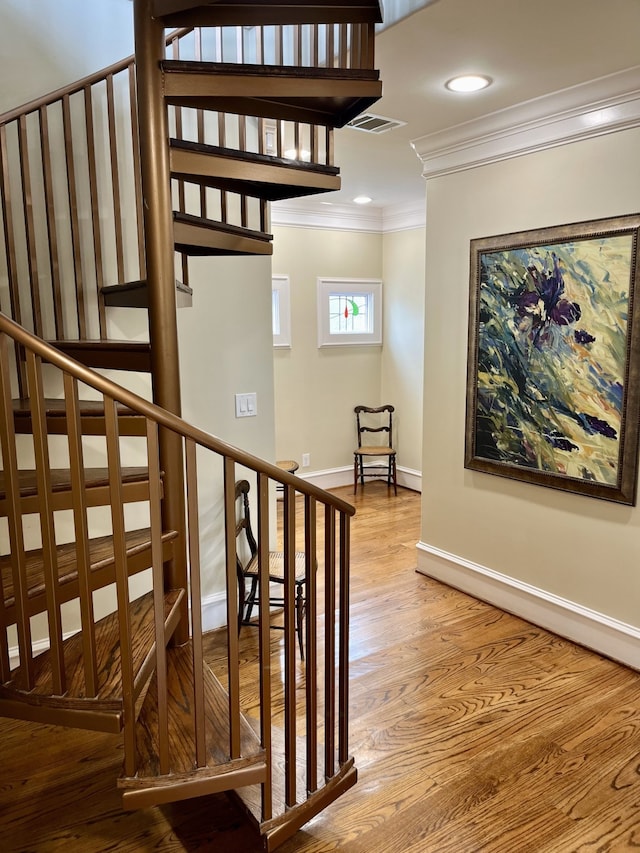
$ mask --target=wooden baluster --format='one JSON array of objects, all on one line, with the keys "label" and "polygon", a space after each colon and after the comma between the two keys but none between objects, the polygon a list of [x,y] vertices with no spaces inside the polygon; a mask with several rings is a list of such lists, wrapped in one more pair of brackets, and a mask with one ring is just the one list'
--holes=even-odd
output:
[{"label": "wooden baluster", "polygon": [[307,750],[306,759],[307,765],[306,786],[308,793],[317,790],[318,769],[317,752],[318,743],[317,668],[317,567],[316,500],[305,494],[305,616],[306,698],[306,742]]},{"label": "wooden baluster", "polygon": [[87,327],[86,323],[84,285],[80,241],[80,231],[77,196],[71,116],[70,101],[70,95],[65,95],[62,100],[64,143],[65,147],[70,226],[73,258],[76,305],[76,313],[78,325],[78,337],[84,340],[87,336]]},{"label": "wooden baluster", "polygon": [[274,28],[274,38],[275,60],[275,65],[284,65],[283,26],[279,25]]},{"label": "wooden baluster", "polygon": [[261,798],[262,820],[270,820],[273,815],[273,784],[271,719],[272,721],[270,622],[269,583],[269,478],[260,472],[257,476],[258,549],[259,605],[259,649],[260,671],[260,722],[261,744],[265,752],[268,774],[262,787]]},{"label": "wooden baluster", "polygon": [[263,26],[259,26],[255,28],[256,30],[256,62],[261,65],[264,64],[265,50],[265,29]]},{"label": "wooden baluster", "polygon": [[136,767],[135,701],[132,647],[133,642],[129,604],[128,570],[127,563],[122,477],[116,404],[114,400],[104,397],[108,471],[111,505],[112,530],[119,628],[120,653],[123,710],[124,716],[124,775],[133,777]]},{"label": "wooden baluster", "polygon": [[300,66],[302,53],[301,29],[300,25],[292,25],[292,36],[293,58],[292,64],[295,66]]},{"label": "wooden baluster", "polygon": [[[176,136],[179,140],[184,138],[183,131],[183,108],[180,106],[173,106],[176,129]],[[178,188],[178,208],[180,212],[186,212],[185,183],[183,180],[178,180],[177,184]],[[173,60],[179,59],[179,41],[175,38],[172,43],[173,53]]]},{"label": "wooden baluster", "polygon": [[41,106],[39,112],[40,142],[43,177],[44,202],[45,204],[50,273],[52,290],[54,317],[55,338],[59,340],[64,337],[64,326],[59,256],[58,249],[58,237],[56,221],[55,198],[53,188],[53,173],[49,141],[48,110],[47,106]]},{"label": "wooden baluster", "polygon": [[59,595],[57,553],[52,502],[52,489],[41,364],[40,360],[28,349],[27,354],[27,372],[29,384],[30,407],[39,508],[40,528],[42,540],[43,574],[46,598],[52,684],[52,692],[56,695],[63,695],[66,690],[66,681],[62,629],[62,620]]},{"label": "wooden baluster", "polygon": [[158,425],[147,418],[147,460],[149,475],[149,501],[153,595],[156,656],[156,669],[155,674],[157,690],[159,775],[167,775],[170,771],[167,666],[165,631],[165,608],[161,511],[162,491],[159,456]]},{"label": "wooden baluster", "polygon": [[351,69],[357,69],[362,67],[362,35],[363,29],[362,25],[354,24],[350,26],[351,38],[350,63]]},{"label": "wooden baluster", "polygon": [[106,81],[107,87],[108,129],[111,170],[111,181],[113,205],[117,271],[118,283],[123,283],[125,279],[123,246],[124,240],[123,230],[124,226],[121,205],[117,131],[116,125],[113,75],[109,74]]},{"label": "wooden baluster", "polygon": [[31,182],[27,116],[23,114],[18,118],[18,138],[22,195],[27,262],[31,300],[31,315],[34,333],[43,338],[43,321],[40,298],[40,287],[36,247],[35,226]]},{"label": "wooden baluster", "polygon": [[338,706],[338,759],[341,766],[348,760],[348,756],[349,666],[349,611],[350,555],[349,551],[350,541],[350,518],[344,513],[340,513],[339,570],[340,578],[339,601],[339,673]]},{"label": "wooden baluster", "polygon": [[224,456],[224,497],[225,531],[226,575],[228,643],[228,677],[230,725],[230,736],[229,751],[232,759],[241,757],[240,722],[239,659],[237,593],[236,541],[235,530],[236,523],[235,484],[235,464],[233,458]]},{"label": "wooden baluster", "polygon": [[[97,286],[100,339],[107,338],[105,308],[101,293],[104,282],[103,269],[102,244],[99,212],[100,208],[98,196],[95,139],[93,118],[92,87],[86,85],[84,89],[85,107],[85,123],[87,146],[89,178],[89,187],[91,204],[94,254],[94,268]],[[116,232],[119,228],[115,222]]]},{"label": "wooden baluster", "polygon": [[259,199],[260,209],[260,230],[264,233],[269,233],[270,229],[270,206],[268,202],[263,199]]},{"label": "wooden baluster", "polygon": [[279,120],[276,123],[276,153],[278,157],[282,158],[284,154],[283,149],[283,127],[284,123]]},{"label": "wooden baluster", "polygon": [[[239,148],[242,152],[247,150],[247,139],[246,116],[241,114],[238,118],[238,140]],[[241,223],[243,227],[248,227],[248,222],[247,197],[244,193],[240,195],[241,219]]]},{"label": "wooden baluster", "polygon": [[[25,690],[31,690],[34,685],[34,670],[31,628],[28,606],[28,591],[26,585],[26,557],[24,544],[23,523],[20,500],[16,443],[11,396],[11,382],[9,365],[7,336],[0,334],[0,399],[2,404],[0,408],[0,446],[2,453],[3,469],[7,494],[7,517],[9,533],[9,542],[12,559],[12,576],[15,604],[17,637],[22,678],[21,685]],[[0,657],[4,681],[10,677],[8,655],[4,651]]]},{"label": "wooden baluster", "polygon": [[89,697],[97,695],[98,686],[96,641],[93,596],[90,579],[89,535],[85,483],[84,465],[77,380],[68,374],[64,374],[64,392],[71,479],[76,557],[78,573],[79,599],[82,633],[84,671],[86,695]]},{"label": "wooden baluster", "polygon": [[[4,243],[8,282],[10,309],[11,316],[17,323],[22,324],[22,310],[18,285],[19,278],[17,265],[17,261],[10,177],[11,170],[8,151],[6,125],[0,125],[0,196],[4,213],[3,220]],[[26,372],[24,362],[19,345],[15,344],[19,396],[22,398],[26,396]]]},{"label": "wooden baluster", "polygon": [[326,138],[327,160],[327,165],[334,166],[334,137],[333,128],[326,127]]},{"label": "wooden baluster", "polygon": [[[197,129],[197,139],[200,144],[205,143],[204,112],[202,109],[197,109],[196,113]],[[207,218],[207,187],[203,184],[199,186],[200,206],[200,216]],[[202,29],[197,30],[195,42],[195,61],[202,61],[203,56],[202,49]]]},{"label": "wooden baluster", "polygon": [[348,24],[339,24],[339,54],[338,67],[343,68],[349,68],[349,55],[348,32]]},{"label": "wooden baluster", "polygon": [[133,153],[133,162],[135,193],[136,215],[138,250],[139,278],[146,277],[146,267],[143,213],[143,205],[141,175],[140,142],[138,132],[138,111],[135,72],[135,64],[131,63],[128,70],[131,113],[131,122]]},{"label": "wooden baluster", "polygon": [[317,24],[312,26],[312,38],[311,61],[311,65],[316,68],[320,67],[319,46],[319,38],[320,28]]},{"label": "wooden baluster", "polygon": [[335,565],[335,509],[326,505],[325,510],[325,647],[324,651],[325,663],[325,690],[324,694],[325,712],[324,726],[325,742],[325,759],[324,774],[328,779],[335,774],[335,614],[336,592]]},{"label": "wooden baluster", "polygon": [[310,154],[311,162],[316,163],[320,162],[319,159],[319,126],[315,125],[309,125],[310,143]]},{"label": "wooden baluster", "polygon": [[327,41],[327,49],[326,66],[330,68],[335,66],[335,24],[328,24]]},{"label": "wooden baluster", "polygon": [[[220,111],[218,114],[218,145],[222,147],[226,147],[226,115]],[[227,200],[228,196],[226,190],[221,190],[220,193],[221,221],[226,224],[228,215],[227,206]]]},{"label": "wooden baluster", "polygon": [[189,439],[186,443],[187,508],[188,523],[191,607],[194,686],[194,709],[195,755],[196,766],[205,767],[207,763],[205,731],[205,705],[203,680],[200,676],[204,668],[202,612],[199,523],[197,480],[196,444]]},{"label": "wooden baluster", "polygon": [[300,125],[297,121],[294,124],[294,141],[295,159],[302,160],[302,154],[300,140]]},{"label": "wooden baluster", "polygon": [[284,486],[283,521],[284,563],[284,695],[285,699],[284,720],[285,764],[285,804],[290,807],[296,804],[296,694],[295,687],[296,665],[295,602],[295,489],[289,485]]}]

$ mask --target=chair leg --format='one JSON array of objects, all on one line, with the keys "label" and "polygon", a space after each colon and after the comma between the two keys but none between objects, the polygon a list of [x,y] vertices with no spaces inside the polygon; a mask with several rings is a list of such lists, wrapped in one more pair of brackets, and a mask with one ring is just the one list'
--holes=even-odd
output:
[{"label": "chair leg", "polygon": [[394,484],[394,493],[397,497],[397,472],[396,459],[395,454],[392,458],[393,486]]},{"label": "chair leg", "polygon": [[256,598],[258,583],[258,578],[253,578],[251,584],[250,592],[245,601],[246,611],[242,620],[243,623],[247,623],[250,621],[253,608]]},{"label": "chair leg", "polygon": [[239,635],[243,622],[243,618],[245,603],[246,588],[244,576],[238,576],[238,633]]},{"label": "chair leg", "polygon": [[358,494],[357,493],[358,475],[358,454],[354,454],[354,495]]},{"label": "chair leg", "polygon": [[298,583],[296,593],[296,628],[298,636],[301,660],[304,661],[303,632],[304,619],[306,604],[302,589],[302,585]]}]

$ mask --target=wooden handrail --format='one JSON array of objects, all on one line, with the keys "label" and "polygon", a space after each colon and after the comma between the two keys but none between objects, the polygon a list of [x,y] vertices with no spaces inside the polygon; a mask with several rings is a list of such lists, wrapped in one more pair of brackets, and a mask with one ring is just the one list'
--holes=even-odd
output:
[{"label": "wooden handrail", "polygon": [[84,366],[32,334],[0,312],[0,332],[4,332],[15,341],[31,350],[45,360],[73,376],[78,380],[166,428],[220,455],[230,457],[237,463],[245,466],[285,485],[293,486],[300,493],[314,497],[350,516],[355,515],[355,508],[350,504],[316,486],[226,442],[194,426]]}]

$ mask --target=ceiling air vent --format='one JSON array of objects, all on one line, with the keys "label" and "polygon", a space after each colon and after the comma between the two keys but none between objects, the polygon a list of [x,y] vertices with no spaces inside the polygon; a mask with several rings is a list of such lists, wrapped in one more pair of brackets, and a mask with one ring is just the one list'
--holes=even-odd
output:
[{"label": "ceiling air vent", "polygon": [[377,115],[368,113],[363,113],[345,125],[354,129],[377,134],[386,132],[393,129],[405,126],[406,122]]}]

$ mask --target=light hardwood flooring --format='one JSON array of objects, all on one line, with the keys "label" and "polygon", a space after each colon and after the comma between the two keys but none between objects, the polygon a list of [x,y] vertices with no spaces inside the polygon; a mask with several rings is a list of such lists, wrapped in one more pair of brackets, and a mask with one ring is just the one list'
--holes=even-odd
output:
[{"label": "light hardwood flooring", "polygon": [[[381,482],[370,482],[355,499],[347,488],[336,491],[358,507],[352,526],[351,699],[351,747],[359,772],[359,783],[280,848],[283,853],[485,853],[566,853],[640,849],[640,675],[415,572],[420,496],[402,488],[396,498]],[[123,813],[115,783],[121,764],[120,738],[1,720],[0,851],[10,853],[133,851],[214,851],[218,853],[256,853],[262,848],[232,803],[223,795],[140,812]],[[255,632],[243,630],[242,641],[255,644]],[[215,656],[214,637],[209,642],[210,655]]]}]

